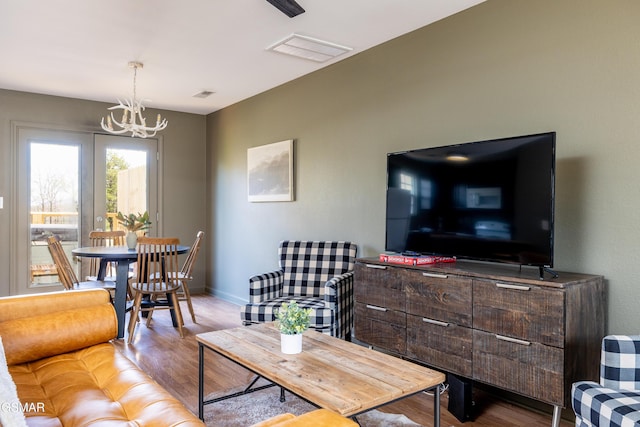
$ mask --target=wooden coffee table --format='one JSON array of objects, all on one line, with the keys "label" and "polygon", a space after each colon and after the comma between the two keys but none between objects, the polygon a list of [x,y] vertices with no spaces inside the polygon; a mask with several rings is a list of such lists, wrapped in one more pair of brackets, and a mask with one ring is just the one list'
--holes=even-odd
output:
[{"label": "wooden coffee table", "polygon": [[283,354],[280,350],[280,334],[273,324],[267,323],[199,334],[195,337],[199,345],[199,418],[203,419],[204,405],[261,389],[249,387],[244,391],[204,402],[204,349],[207,348],[233,361],[258,375],[319,407],[333,411],[347,417],[352,417],[378,407],[429,389],[434,389],[434,426],[440,426],[440,386],[445,380],[444,374],[410,362],[311,330],[304,333],[302,353],[294,355]]}]

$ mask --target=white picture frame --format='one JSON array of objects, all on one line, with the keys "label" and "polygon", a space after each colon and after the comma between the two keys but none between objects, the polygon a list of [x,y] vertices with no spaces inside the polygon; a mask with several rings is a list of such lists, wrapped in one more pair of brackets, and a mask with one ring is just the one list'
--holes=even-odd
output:
[{"label": "white picture frame", "polygon": [[269,202],[294,201],[293,160],[293,139],[278,142],[247,149],[247,170],[248,202]]}]

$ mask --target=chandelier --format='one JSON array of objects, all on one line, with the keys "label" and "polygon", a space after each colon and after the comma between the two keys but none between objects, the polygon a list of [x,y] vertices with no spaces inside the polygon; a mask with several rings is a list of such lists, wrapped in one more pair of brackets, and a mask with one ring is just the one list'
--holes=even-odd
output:
[{"label": "chandelier", "polygon": [[[104,116],[101,121],[102,128],[106,131],[113,134],[122,134],[130,132],[132,137],[146,138],[155,136],[157,132],[165,129],[168,123],[167,119],[163,119],[158,113],[155,126],[146,126],[146,119],[142,116],[145,106],[136,97],[136,84],[137,70],[143,67],[143,63],[137,62],[128,62],[129,67],[134,69],[133,86],[133,99],[125,99],[124,103],[118,99],[119,104],[109,108],[112,112],[106,117],[106,125]],[[122,120],[119,123],[113,114],[113,110],[119,110],[123,110]],[[118,127],[114,130],[114,124]]]}]

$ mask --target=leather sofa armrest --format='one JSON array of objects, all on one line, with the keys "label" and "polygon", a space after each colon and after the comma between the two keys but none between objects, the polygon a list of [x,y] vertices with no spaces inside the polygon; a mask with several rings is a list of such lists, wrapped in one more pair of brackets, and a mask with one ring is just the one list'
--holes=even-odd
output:
[{"label": "leather sofa armrest", "polygon": [[15,365],[77,350],[97,344],[109,341],[117,336],[117,318],[108,291],[101,289],[68,291],[11,297],[0,298],[0,336],[2,336],[8,365]]}]

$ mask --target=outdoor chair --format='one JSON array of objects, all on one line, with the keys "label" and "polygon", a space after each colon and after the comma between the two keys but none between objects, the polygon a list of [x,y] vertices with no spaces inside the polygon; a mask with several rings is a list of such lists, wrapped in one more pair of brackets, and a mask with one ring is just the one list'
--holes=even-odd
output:
[{"label": "outdoor chair", "polygon": [[619,335],[605,336],[602,343],[600,374],[600,383],[589,381],[575,382],[572,387],[572,404],[576,417],[576,427],[608,426],[615,427],[640,425],[640,335],[629,336]]},{"label": "outdoor chair", "polygon": [[241,319],[245,325],[275,320],[275,312],[284,302],[295,301],[303,308],[312,308],[311,328],[349,341],[353,324],[354,299],[353,294],[353,272],[358,248],[354,243],[341,241],[281,241],[278,251],[280,270],[254,276],[249,279],[249,303],[241,307]]}]

